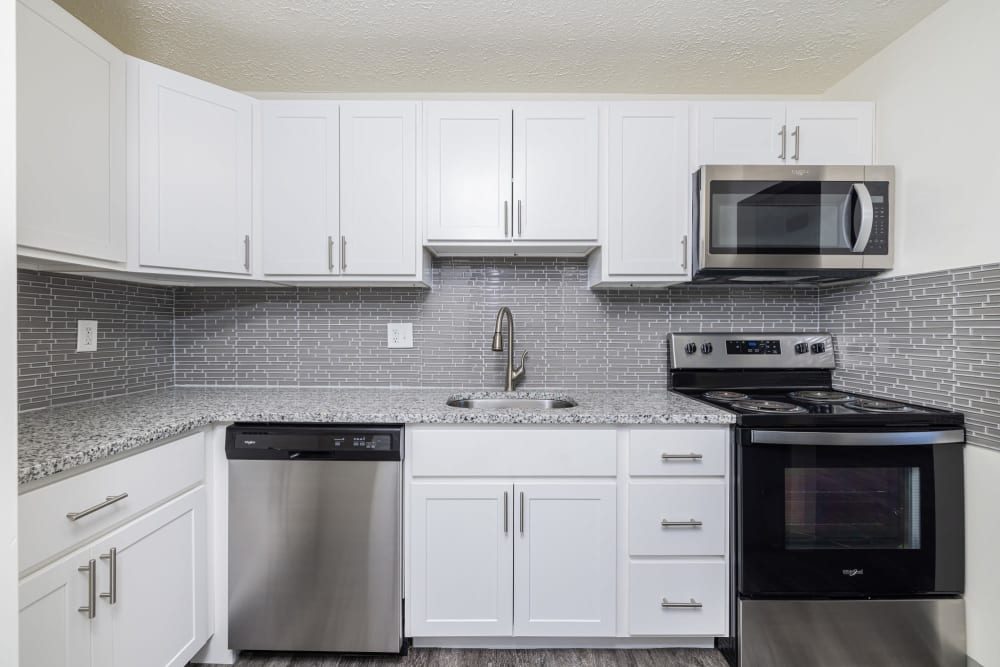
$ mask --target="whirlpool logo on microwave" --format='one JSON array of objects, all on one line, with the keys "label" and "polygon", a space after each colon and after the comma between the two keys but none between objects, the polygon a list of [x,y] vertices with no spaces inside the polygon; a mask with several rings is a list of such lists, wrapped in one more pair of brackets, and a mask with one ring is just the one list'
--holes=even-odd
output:
[{"label": "whirlpool logo on microwave", "polygon": [[846,569],[842,570],[842,574],[846,576],[853,577],[864,574],[864,570],[855,568],[856,569]]}]

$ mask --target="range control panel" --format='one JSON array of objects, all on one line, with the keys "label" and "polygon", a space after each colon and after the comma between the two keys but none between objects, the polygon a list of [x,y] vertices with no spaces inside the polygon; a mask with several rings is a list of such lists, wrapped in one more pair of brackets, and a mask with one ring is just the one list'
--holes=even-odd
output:
[{"label": "range control panel", "polygon": [[672,369],[834,369],[835,363],[832,334],[819,332],[763,332],[711,332],[707,333],[670,333],[670,360]]}]

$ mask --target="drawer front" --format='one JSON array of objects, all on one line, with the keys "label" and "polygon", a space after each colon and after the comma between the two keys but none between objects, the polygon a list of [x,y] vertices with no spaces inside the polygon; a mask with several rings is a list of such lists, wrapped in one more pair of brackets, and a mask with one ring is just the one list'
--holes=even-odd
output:
[{"label": "drawer front", "polygon": [[629,607],[629,630],[631,635],[677,636],[723,636],[728,634],[728,585],[726,564],[721,560],[717,562],[640,563],[636,562],[630,564]]},{"label": "drawer front", "polygon": [[631,555],[670,556],[721,556],[725,554],[727,485],[724,480],[690,482],[674,481],[649,483],[635,482],[629,483],[629,533],[630,551]]},{"label": "drawer front", "polygon": [[[19,570],[23,571],[83,543],[205,479],[204,433],[198,432],[172,442],[113,462],[27,493],[19,497]],[[74,521],[68,518],[67,513],[81,512],[124,492],[129,496]]]},{"label": "drawer front", "polygon": [[725,476],[729,430],[717,428],[687,428],[679,427],[667,429],[633,429],[629,431],[630,442],[629,473],[634,476],[688,476],[692,475],[711,476]]},{"label": "drawer front", "polygon": [[407,429],[408,448],[406,454],[411,459],[413,476],[456,477],[508,477],[547,476],[570,477],[613,476],[617,475],[616,434],[615,428],[572,427],[532,428],[501,427],[491,428],[454,428]]}]

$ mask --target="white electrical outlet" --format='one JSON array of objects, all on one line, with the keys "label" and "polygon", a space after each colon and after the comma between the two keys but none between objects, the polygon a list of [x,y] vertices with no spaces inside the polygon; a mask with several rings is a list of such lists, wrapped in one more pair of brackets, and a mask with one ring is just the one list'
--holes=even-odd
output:
[{"label": "white electrical outlet", "polygon": [[77,352],[91,352],[97,350],[97,342],[98,322],[91,320],[78,320]]},{"label": "white electrical outlet", "polygon": [[390,348],[413,348],[413,327],[412,323],[391,323],[387,325],[387,346]]}]

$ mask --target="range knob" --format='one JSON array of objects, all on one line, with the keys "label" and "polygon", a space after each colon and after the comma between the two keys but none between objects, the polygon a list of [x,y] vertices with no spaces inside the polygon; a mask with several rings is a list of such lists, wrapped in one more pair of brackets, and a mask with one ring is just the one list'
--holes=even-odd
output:
[{"label": "range knob", "polygon": [[697,346],[693,341],[685,345],[684,349],[687,354],[693,354],[697,352]]},{"label": "range knob", "polygon": [[794,350],[797,354],[801,354],[806,353],[809,349],[808,344],[801,342],[794,345]]},{"label": "range knob", "polygon": [[824,343],[815,343],[811,345],[811,350],[813,354],[819,354],[825,352],[826,348]]},{"label": "range knob", "polygon": [[701,352],[705,354],[709,354],[712,352],[713,348],[712,344],[707,342],[701,345]]}]

